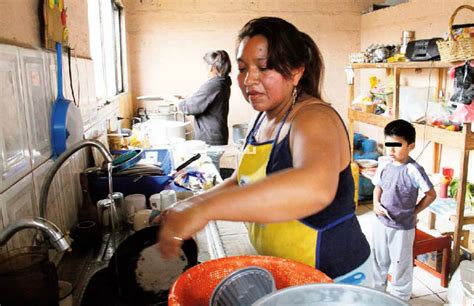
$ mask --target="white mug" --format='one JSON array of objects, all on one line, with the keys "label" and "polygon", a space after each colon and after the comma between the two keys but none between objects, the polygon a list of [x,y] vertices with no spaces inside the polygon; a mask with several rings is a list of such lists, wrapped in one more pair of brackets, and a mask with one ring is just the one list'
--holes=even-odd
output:
[{"label": "white mug", "polygon": [[161,197],[160,193],[156,193],[156,194],[151,195],[149,199],[150,205],[152,209],[159,210],[161,209]]},{"label": "white mug", "polygon": [[146,208],[146,199],[145,195],[141,194],[132,194],[127,196],[126,196],[124,200],[126,209],[127,219],[130,224],[133,224],[133,216],[134,216],[136,212],[143,210]]},{"label": "white mug", "polygon": [[171,206],[176,202],[177,202],[177,196],[175,191],[173,190],[164,190],[160,192],[161,202],[160,210],[163,211],[170,207]]},{"label": "white mug", "polygon": [[135,215],[133,217],[133,228],[135,231],[139,231],[139,230],[144,228],[148,226],[149,224],[149,218],[152,211],[153,210],[148,209],[144,209],[135,213]]}]

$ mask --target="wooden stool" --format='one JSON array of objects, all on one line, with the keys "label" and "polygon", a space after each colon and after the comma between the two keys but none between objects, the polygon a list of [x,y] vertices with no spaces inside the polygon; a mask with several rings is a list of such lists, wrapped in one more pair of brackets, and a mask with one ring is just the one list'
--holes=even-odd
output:
[{"label": "wooden stool", "polygon": [[[441,286],[446,288],[448,285],[448,280],[450,269],[451,243],[451,236],[446,236],[434,237],[418,229],[416,229],[413,251],[414,265],[419,267],[428,272],[436,277],[440,278],[441,282]],[[437,271],[437,270],[416,259],[417,255],[428,253],[435,251],[442,251],[442,266],[441,273]]]}]

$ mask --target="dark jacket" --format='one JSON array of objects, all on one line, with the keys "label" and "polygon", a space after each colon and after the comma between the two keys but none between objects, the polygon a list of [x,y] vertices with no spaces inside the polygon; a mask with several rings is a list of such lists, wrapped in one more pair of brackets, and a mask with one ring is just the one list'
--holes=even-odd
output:
[{"label": "dark jacket", "polygon": [[217,76],[210,79],[205,83],[189,98],[179,103],[179,109],[187,115],[195,115],[194,132],[194,138],[205,142],[210,145],[226,145],[228,142],[228,132],[227,119],[229,111],[229,104],[231,80],[230,77],[223,77]]}]

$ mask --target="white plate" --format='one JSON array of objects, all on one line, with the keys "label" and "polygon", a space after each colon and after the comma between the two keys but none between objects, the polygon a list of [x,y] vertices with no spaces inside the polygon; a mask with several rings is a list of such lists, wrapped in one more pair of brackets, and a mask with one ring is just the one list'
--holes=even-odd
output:
[{"label": "white plate", "polygon": [[377,166],[378,164],[379,163],[375,160],[369,159],[358,159],[360,160],[356,160],[356,161],[360,167],[365,168],[372,168]]}]

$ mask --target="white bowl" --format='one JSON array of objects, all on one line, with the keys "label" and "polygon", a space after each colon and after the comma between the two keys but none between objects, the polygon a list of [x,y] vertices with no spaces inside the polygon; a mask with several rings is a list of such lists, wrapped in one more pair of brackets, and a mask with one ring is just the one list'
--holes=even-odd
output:
[{"label": "white bowl", "polygon": [[355,161],[357,162],[357,163],[360,167],[365,168],[372,168],[377,166],[378,164],[379,163],[375,160],[369,159],[360,159]]}]

